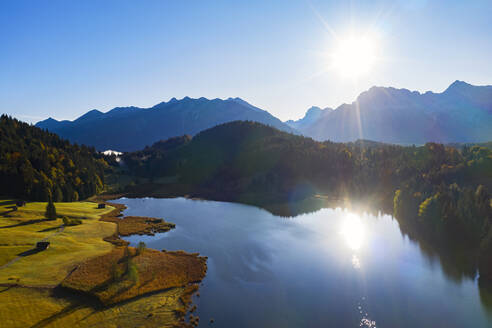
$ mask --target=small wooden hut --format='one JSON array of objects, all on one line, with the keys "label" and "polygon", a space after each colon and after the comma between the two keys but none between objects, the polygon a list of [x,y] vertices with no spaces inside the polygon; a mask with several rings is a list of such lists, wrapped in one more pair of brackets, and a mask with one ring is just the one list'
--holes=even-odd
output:
[{"label": "small wooden hut", "polygon": [[44,241],[40,241],[42,242],[37,242],[36,245],[36,249],[40,250],[44,250],[48,248],[49,248],[50,242]]},{"label": "small wooden hut", "polygon": [[24,207],[26,204],[26,202],[22,200],[18,200],[16,203],[16,206],[19,207]]}]

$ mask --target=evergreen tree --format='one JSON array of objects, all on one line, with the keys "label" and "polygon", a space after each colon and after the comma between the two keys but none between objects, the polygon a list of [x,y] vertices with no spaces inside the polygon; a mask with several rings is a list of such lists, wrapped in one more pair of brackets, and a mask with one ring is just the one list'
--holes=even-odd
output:
[{"label": "evergreen tree", "polygon": [[54,203],[53,203],[51,198],[50,198],[46,208],[45,217],[51,219],[56,219],[57,217],[56,209]]},{"label": "evergreen tree", "polygon": [[104,172],[109,166],[107,159],[115,166],[114,161],[104,155],[97,152],[92,147],[73,145],[54,134],[17,120],[5,115],[0,115],[0,182],[0,196],[41,201],[48,201],[50,197],[56,202],[61,201],[71,201],[74,197],[83,199],[103,190],[104,178]]}]

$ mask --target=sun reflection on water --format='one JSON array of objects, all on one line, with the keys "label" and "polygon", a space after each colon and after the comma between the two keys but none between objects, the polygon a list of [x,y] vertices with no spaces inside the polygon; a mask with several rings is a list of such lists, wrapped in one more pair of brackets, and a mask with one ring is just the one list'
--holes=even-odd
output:
[{"label": "sun reflection on water", "polygon": [[352,265],[354,269],[360,269],[361,267],[360,261],[358,257],[355,255],[353,255],[352,258]]},{"label": "sun reflection on water", "polygon": [[349,212],[343,220],[340,232],[344,239],[348,247],[355,251],[359,250],[364,242],[365,236],[365,228],[359,216]]}]

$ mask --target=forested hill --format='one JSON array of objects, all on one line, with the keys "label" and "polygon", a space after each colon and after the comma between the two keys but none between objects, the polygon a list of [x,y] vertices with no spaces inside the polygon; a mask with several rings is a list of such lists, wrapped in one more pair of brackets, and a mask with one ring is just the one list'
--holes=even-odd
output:
[{"label": "forested hill", "polygon": [[176,138],[160,142],[142,151],[129,153],[124,156],[124,161],[133,174],[153,178],[165,176],[179,176],[181,182],[224,190],[227,195],[243,194],[247,192],[273,191],[284,194],[292,192],[301,184],[309,184],[314,191],[324,193],[338,193],[349,192],[362,194],[368,192],[380,190],[391,194],[405,182],[420,180],[419,188],[432,189],[442,183],[456,183],[462,186],[477,187],[480,183],[492,189],[492,151],[484,147],[465,147],[461,150],[432,142],[420,147],[409,147],[365,141],[349,143],[317,142],[310,138],[289,134],[258,123],[237,121],[225,124],[203,131],[192,138],[188,137]]},{"label": "forested hill", "polygon": [[103,155],[96,152],[94,148],[72,144],[54,134],[2,114],[0,121],[0,196],[31,200],[46,201],[50,196],[55,201],[73,201],[86,198],[102,190],[104,181],[104,170],[108,165]]},{"label": "forested hill", "polygon": [[[492,150],[480,146],[464,147],[460,150],[434,143],[419,147],[409,147],[360,141],[353,143],[318,142],[309,138],[289,134],[254,122],[231,122],[202,132],[193,137],[165,141],[139,152],[125,154],[124,159],[131,174],[148,178],[155,183],[149,189],[157,190],[159,181],[169,181],[160,177],[172,177],[182,186],[192,186],[184,190],[192,195],[218,199],[250,203],[262,206],[269,203],[290,202],[319,194],[335,199],[339,198],[364,199],[380,204],[394,204],[394,213],[403,226],[432,242],[471,245],[479,250],[482,274],[492,277],[492,217],[489,191],[492,187]],[[167,190],[174,187],[168,184],[161,187]]]}]

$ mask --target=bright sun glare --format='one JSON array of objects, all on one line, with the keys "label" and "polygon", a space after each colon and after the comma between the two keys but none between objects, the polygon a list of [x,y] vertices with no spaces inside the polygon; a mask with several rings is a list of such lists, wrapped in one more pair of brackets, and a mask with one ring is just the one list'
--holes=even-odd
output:
[{"label": "bright sun glare", "polygon": [[344,238],[346,243],[352,250],[356,250],[360,249],[364,239],[365,233],[364,225],[358,215],[352,214],[348,214],[345,218],[342,224],[340,232]]},{"label": "bright sun glare", "polygon": [[355,79],[368,73],[374,67],[377,57],[377,43],[376,38],[368,36],[352,36],[338,40],[333,53],[331,54],[332,60],[331,64],[333,69],[339,72],[343,77]]}]

